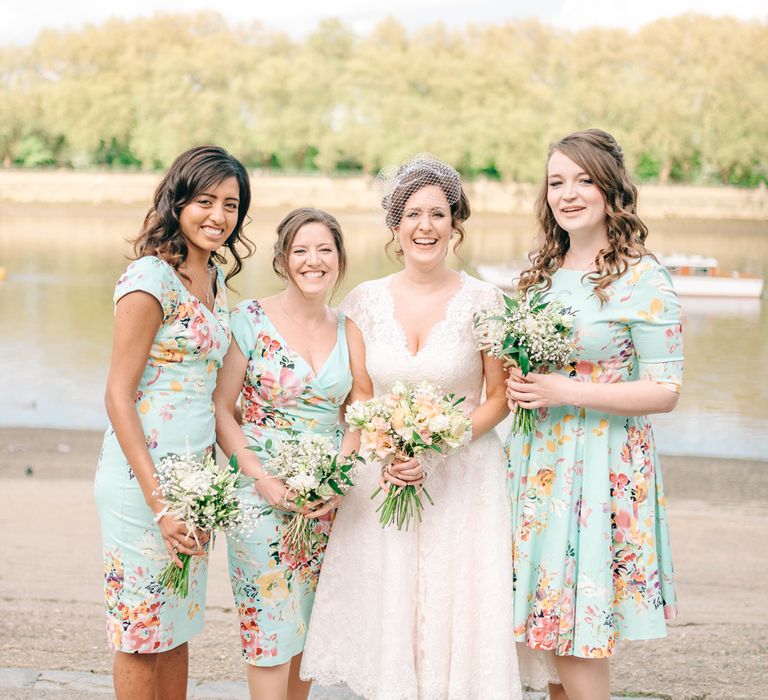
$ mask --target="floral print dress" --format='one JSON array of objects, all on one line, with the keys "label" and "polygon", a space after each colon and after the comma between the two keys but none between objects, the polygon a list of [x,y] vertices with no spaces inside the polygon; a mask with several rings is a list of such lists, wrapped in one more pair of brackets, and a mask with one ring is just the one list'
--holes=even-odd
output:
[{"label": "floral print dress", "polygon": [[[665,619],[677,615],[663,482],[650,421],[646,416],[624,417],[569,405],[539,410],[536,430],[531,436],[509,436],[507,447],[513,518],[514,607],[516,639],[531,648],[587,658],[610,657],[617,639],[651,639],[666,635]],[[680,307],[668,273],[653,257],[645,256],[608,288],[609,300],[601,306],[583,272],[560,269],[553,276],[552,293],[576,311],[574,332],[576,344],[573,363],[560,371],[579,381],[609,383],[647,379],[679,392],[683,365]]]},{"label": "floral print dress", "polygon": [[[339,412],[352,386],[343,315],[339,314],[336,345],[317,375],[303,357],[289,348],[256,299],[239,304],[231,315],[232,336],[248,361],[241,400],[242,428],[262,460],[282,440],[305,431],[331,434],[340,444]],[[244,538],[240,536],[228,538],[229,572],[239,619],[243,658],[249,665],[272,666],[284,663],[302,652],[331,521],[330,516],[316,521],[322,545],[308,560],[297,560],[288,555],[281,536],[292,515],[277,509],[260,518],[258,528]],[[240,492],[244,501],[260,507],[267,504],[256,488],[255,479],[242,476]]]},{"label": "floral print dress", "polygon": [[[217,271],[217,292],[212,312],[186,289],[172,267],[158,257],[145,256],[132,263],[117,282],[113,301],[138,290],[153,295],[162,307],[163,319],[150,350],[149,357],[138,387],[135,403],[151,458],[156,462],[168,453],[201,455],[214,449],[215,437],[212,392],[230,339],[224,279],[221,269]],[[157,579],[170,560],[154,516],[110,426],[106,431],[95,478],[95,495],[101,525],[104,561],[104,586],[109,644],[114,650],[131,653],[165,652],[185,642],[202,630],[207,576],[207,555],[191,557],[189,595],[184,599],[166,591]]]}]

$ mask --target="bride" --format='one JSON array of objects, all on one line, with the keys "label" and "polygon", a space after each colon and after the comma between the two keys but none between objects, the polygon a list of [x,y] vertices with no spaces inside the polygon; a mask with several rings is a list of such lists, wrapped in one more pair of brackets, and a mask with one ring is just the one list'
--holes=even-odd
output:
[{"label": "bride", "polygon": [[[507,414],[502,364],[476,351],[471,327],[474,312],[495,302],[499,294],[496,288],[445,266],[451,240],[460,246],[470,209],[457,171],[431,156],[416,156],[384,180],[386,221],[405,269],[382,279],[366,282],[354,289],[339,307],[346,315],[353,383],[349,401],[364,400],[387,391],[398,379],[410,382],[428,381],[464,399],[472,420],[473,442],[429,470],[428,487],[435,505],[426,504],[422,522],[410,530],[382,529],[371,494],[381,479],[393,486],[424,480],[423,465],[414,459],[395,465],[391,473],[371,464],[363,470],[338,511],[325,557],[304,654],[301,675],[323,684],[346,683],[354,692],[371,700],[507,700],[521,696],[513,637],[510,511],[502,446],[493,429]],[[354,449],[358,434],[346,432],[342,451]]]}]

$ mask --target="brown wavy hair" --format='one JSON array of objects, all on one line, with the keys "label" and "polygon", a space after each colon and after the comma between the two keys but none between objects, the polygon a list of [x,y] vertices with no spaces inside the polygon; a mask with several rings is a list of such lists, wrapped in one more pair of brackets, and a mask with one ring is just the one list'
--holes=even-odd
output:
[{"label": "brown wavy hair", "polygon": [[[188,150],[177,157],[156,188],[153,199],[153,206],[149,209],[138,237],[132,241],[136,258],[152,254],[161,258],[178,270],[188,255],[188,247],[180,226],[180,215],[183,208],[198,194],[230,177],[237,179],[239,190],[238,218],[235,227],[223,245],[229,249],[233,258],[233,264],[226,276],[227,287],[230,279],[241,271],[243,259],[253,254],[255,246],[242,232],[251,201],[250,181],[245,167],[224,149],[216,146],[198,146]],[[221,264],[226,263],[226,258],[218,252],[212,252],[211,261]]]},{"label": "brown wavy hair", "polygon": [[[608,247],[600,250],[594,261],[595,270],[583,276],[594,284],[594,294],[604,303],[608,300],[607,287],[625,273],[631,263],[650,253],[644,244],[649,231],[637,214],[637,189],[630,179],[625,166],[622,150],[612,135],[599,129],[589,129],[572,133],[550,146],[546,163],[557,150],[582,168],[602,194],[605,202]],[[545,172],[544,182],[536,200],[535,211],[538,223],[540,246],[528,255],[532,266],[521,274],[518,285],[520,292],[536,286],[545,291],[552,287],[552,274],[560,268],[570,247],[569,233],[559,226],[547,201],[548,179]]]},{"label": "brown wavy hair", "polygon": [[343,282],[347,267],[347,256],[341,227],[337,219],[330,214],[320,209],[308,207],[293,209],[277,226],[277,239],[275,243],[272,264],[273,269],[277,275],[285,281],[289,280],[288,265],[288,257],[295,237],[303,225],[311,223],[319,223],[327,227],[331,233],[338,255],[339,267],[338,276],[331,291],[332,298]]},{"label": "brown wavy hair", "polygon": [[[451,193],[458,189],[458,199],[450,205],[452,223],[457,239],[453,245],[453,252],[457,253],[463,243],[465,236],[464,222],[468,220],[471,214],[470,204],[456,172],[452,178],[449,173],[438,170],[426,163],[422,165],[409,163],[407,173],[401,178],[402,182],[394,188],[392,192],[382,199],[382,206],[386,212],[385,223],[392,233],[392,237],[385,246],[386,255],[391,256],[390,248],[395,241],[394,229],[400,225],[406,204],[412,195],[427,186],[437,186],[443,191],[448,201],[452,199]],[[395,257],[401,262],[403,256],[402,249],[395,250]]]}]

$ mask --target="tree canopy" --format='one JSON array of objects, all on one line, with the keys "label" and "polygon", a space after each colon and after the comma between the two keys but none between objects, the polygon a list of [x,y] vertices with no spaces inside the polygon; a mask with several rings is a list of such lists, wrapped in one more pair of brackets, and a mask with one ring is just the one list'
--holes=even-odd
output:
[{"label": "tree canopy", "polygon": [[362,37],[338,20],[322,21],[309,36],[297,40],[259,25],[233,25],[214,12],[111,21],[76,31],[43,31],[31,45],[0,47],[0,161],[6,166],[40,166],[165,168],[180,151],[198,143],[216,143],[227,147],[250,167],[284,171],[373,172],[419,151],[433,151],[467,174],[519,181],[539,180],[548,143],[572,131],[593,126],[612,132],[618,138],[637,177],[651,181],[720,182],[752,186],[768,180],[768,24],[690,15],[656,21],[635,32],[594,28],[570,33],[531,20],[450,30],[439,24],[410,32],[390,18]]}]

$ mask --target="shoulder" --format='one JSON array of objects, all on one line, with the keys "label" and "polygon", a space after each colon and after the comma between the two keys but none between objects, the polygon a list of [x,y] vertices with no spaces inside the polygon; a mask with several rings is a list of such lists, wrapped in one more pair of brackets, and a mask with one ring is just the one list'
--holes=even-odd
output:
[{"label": "shoulder", "polygon": [[670,291],[673,291],[671,276],[667,268],[663,265],[652,255],[649,254],[642,257],[630,265],[625,273],[621,278],[621,282],[630,288],[641,288],[645,286],[652,286],[656,288],[663,288],[668,287]]},{"label": "shoulder", "polygon": [[144,256],[130,263],[116,283],[113,300],[115,303],[124,296],[132,292],[141,291],[148,293],[156,298],[162,304],[165,316],[172,310],[173,304],[178,294],[181,283],[172,267],[167,263],[155,256]]},{"label": "shoulder", "polygon": [[168,279],[176,276],[170,265],[157,256],[143,256],[130,263],[119,280],[118,283],[132,279]]},{"label": "shoulder", "polygon": [[391,275],[389,276],[365,281],[359,284],[350,291],[346,298],[354,298],[363,297],[376,292],[384,287],[389,282]]},{"label": "shoulder", "polygon": [[480,303],[490,303],[501,299],[503,295],[500,288],[490,283],[475,277],[465,272],[462,272],[463,283],[463,287],[466,293],[470,295],[475,302]]},{"label": "shoulder", "polygon": [[364,281],[349,291],[339,305],[338,309],[344,314],[348,316],[353,312],[355,306],[378,294],[388,281],[390,277],[386,277],[377,279]]},{"label": "shoulder", "polygon": [[256,323],[261,321],[264,313],[260,303],[257,299],[246,299],[237,304],[232,310],[230,314],[231,319],[237,322],[247,322]]}]

